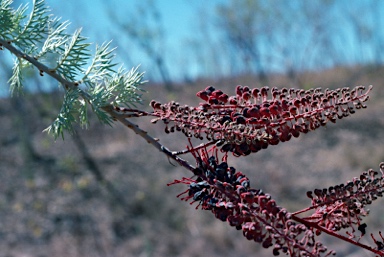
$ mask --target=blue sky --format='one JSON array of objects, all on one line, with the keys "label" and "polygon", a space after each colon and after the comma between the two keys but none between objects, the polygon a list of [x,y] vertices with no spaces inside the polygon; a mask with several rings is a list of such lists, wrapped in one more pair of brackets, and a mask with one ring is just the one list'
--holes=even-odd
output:
[{"label": "blue sky", "polygon": [[[53,13],[71,21],[74,27],[84,27],[83,34],[90,37],[90,41],[98,43],[111,40],[119,43],[119,48],[116,55],[124,57],[120,61],[128,62],[129,65],[141,64],[144,69],[149,70],[150,74],[156,71],[151,72],[151,66],[146,55],[133,43],[129,41],[123,31],[117,29],[104,9],[110,8],[116,11],[116,22],[122,22],[132,14],[136,14],[138,6],[147,0],[68,0],[64,1],[46,0],[47,4],[52,7]],[[212,28],[214,21],[213,17],[217,3],[231,2],[227,0],[152,0],[160,12],[164,33],[164,42],[158,42],[164,45],[164,53],[167,57],[167,65],[176,70],[186,65],[192,74],[198,74],[199,70],[196,58],[199,53],[194,53],[185,47],[191,39],[198,38],[203,42],[199,29],[202,23],[207,22],[206,26]],[[373,55],[369,48],[353,49],[360,43],[353,38],[351,28],[347,25],[342,25],[344,21],[350,22],[349,11],[356,9],[357,16],[352,19],[365,19],[369,22],[373,15],[384,16],[383,10],[378,10],[376,14],[368,15],[364,7],[365,3],[373,4],[380,3],[380,0],[336,0],[338,8],[326,12],[337,12],[340,20],[330,22],[328,27],[335,27],[334,35],[331,35],[334,44],[338,44],[336,54],[345,56],[345,60],[363,59]],[[308,54],[313,58],[321,58],[321,56],[316,56],[316,42],[311,50],[312,45],[306,46],[308,53],[299,53],[302,49],[297,49],[299,58],[307,58]],[[290,22],[301,30],[306,30],[306,25],[292,17]],[[209,32],[212,40],[218,40],[217,32],[211,29]],[[267,61],[269,67],[281,68],[278,60],[273,63]],[[309,2],[302,0],[292,1],[292,3],[299,5],[307,4]],[[289,39],[281,38],[282,42],[288,44]],[[288,46],[292,48],[299,47],[301,42],[297,45]],[[383,4],[379,4],[377,9],[384,8]],[[265,52],[269,55],[271,50],[266,48]],[[183,70],[173,72],[180,75]],[[261,3],[269,3],[268,0]],[[124,42],[119,40],[125,38]]]},{"label": "blue sky", "polygon": [[[143,0],[130,0],[126,1],[122,0],[70,0],[64,1],[46,0],[47,5],[51,7],[53,15],[64,18],[62,20],[71,20],[71,30],[81,27],[83,28],[83,35],[89,37],[90,41],[101,44],[102,42],[119,40],[119,35],[116,27],[113,23],[105,10],[106,6],[117,11],[118,15],[117,19],[121,21],[137,8]],[[161,14],[161,18],[164,30],[167,49],[172,49],[172,55],[179,56],[187,55],[183,51],[183,46],[189,39],[194,37],[193,33],[197,29],[198,23],[203,18],[201,10],[207,13],[213,13],[216,3],[226,2],[223,0],[195,0],[191,1],[187,0],[161,0],[159,1],[154,1]],[[147,61],[147,56],[132,43],[126,41],[126,49],[118,49],[125,46],[119,46],[116,53],[123,56],[129,51],[131,55],[129,65],[140,65],[145,66]],[[122,62],[127,62],[127,58],[117,59]],[[175,58],[173,56],[169,59]]]},{"label": "blue sky", "polygon": [[[122,0],[70,0],[64,1],[46,0],[46,3],[51,7],[54,14],[69,20],[78,27],[79,26],[84,27],[86,32],[102,32],[97,36],[104,40],[109,40],[108,29],[113,26],[105,10],[106,5],[111,8],[117,10],[123,18],[124,14],[129,15],[142,0],[130,0],[126,1]],[[184,0],[169,0],[167,1],[158,1],[157,6],[162,14],[162,18],[166,27],[167,33],[174,39],[187,35],[187,31],[190,24],[189,21],[195,15],[193,7],[199,4],[192,4],[188,1]],[[201,0],[199,1],[195,1],[195,3],[205,3]],[[216,1],[211,1],[211,3],[218,2]]]},{"label": "blue sky", "polygon": [[[324,17],[333,12],[338,18],[325,24],[326,28],[332,30],[332,34],[328,34],[322,37],[313,38],[307,33],[313,33],[304,22],[300,20],[299,14],[287,11],[289,18],[286,23],[293,33],[282,30],[275,35],[275,41],[281,41],[272,49],[266,40],[263,44],[262,49],[264,66],[273,71],[282,71],[293,63],[293,67],[315,69],[319,68],[318,60],[323,63],[322,67],[336,65],[333,60],[321,55],[329,49],[320,48],[316,40],[328,40],[330,44],[330,51],[341,60],[337,65],[354,64],[359,60],[363,62],[380,55],[379,60],[384,64],[384,53],[379,46],[384,47],[384,14],[384,1],[378,0],[336,0],[337,5],[330,9],[323,9],[324,13],[314,12],[320,17]],[[220,31],[215,28],[215,11],[218,3],[230,3],[230,0],[152,0],[160,12],[164,36],[163,40],[156,42],[166,57],[166,64],[171,73],[171,79],[176,80],[206,76],[234,75],[233,70],[243,71],[238,66],[238,62],[244,58],[223,39]],[[71,21],[70,32],[73,32],[76,28],[83,27],[83,35],[89,37],[89,41],[99,44],[112,40],[112,46],[118,46],[116,51],[117,61],[125,63],[128,69],[134,66],[141,65],[140,70],[146,71],[146,77],[152,80],[159,80],[158,71],[148,57],[139,46],[129,39],[126,32],[119,29],[116,23],[123,23],[132,16],[137,16],[138,8],[142,3],[151,0],[45,0],[47,5],[51,7],[53,15]],[[377,45],[375,49],[367,47],[365,38],[354,38],[350,22],[356,19],[368,24],[377,23],[374,31],[368,32],[374,35]],[[313,3],[317,1],[294,0],[287,2],[281,0],[281,3],[293,3],[292,6],[301,6],[305,5],[314,8],[307,3]],[[15,0],[15,5],[22,3],[32,4],[32,0]],[[259,1],[265,4],[278,3],[279,0]],[[114,17],[110,17],[106,9],[114,10]],[[291,52],[282,58],[280,57],[287,49]],[[194,48],[190,46],[197,42]],[[307,30],[310,32],[300,33]],[[206,31],[202,31],[202,26]]]},{"label": "blue sky", "polygon": [[[98,44],[112,40],[112,46],[121,39],[122,36],[105,10],[107,7],[117,11],[119,17],[119,21],[123,20],[136,10],[138,5],[144,0],[70,0],[63,1],[51,0],[45,0],[46,5],[50,7],[53,16],[61,17],[63,21],[68,19],[71,23],[69,29],[71,33],[76,29],[82,27],[82,34],[90,39],[88,41]],[[202,0],[161,0],[156,2],[156,6],[160,12],[165,34],[167,48],[179,51],[187,39],[194,36],[190,34],[196,27],[196,23],[200,18],[197,9],[203,9],[208,12],[212,12],[216,3],[224,1],[222,0],[212,0],[208,1]],[[128,70],[133,66],[141,65],[141,70],[145,70],[149,78],[151,73],[149,62],[147,56],[131,42],[123,42],[116,50],[117,61],[124,63]],[[31,6],[33,0],[13,0],[15,8],[21,4],[27,4]],[[1,84],[5,83],[6,78],[2,75],[0,79]],[[4,94],[4,88],[0,88],[0,95]],[[125,58],[127,53],[130,54],[129,58]],[[10,57],[6,53],[5,58]],[[11,68],[12,66],[11,61],[9,61]],[[31,8],[26,11],[29,12]]]},{"label": "blue sky", "polygon": [[[105,0],[70,0],[64,1],[46,0],[46,2],[51,8],[53,13],[58,16],[63,17],[64,20],[70,20],[74,28],[83,27],[83,34],[89,36],[91,41],[96,41],[100,43],[106,41],[113,40],[112,35],[108,33],[111,29],[114,30],[114,26],[109,17],[105,9]],[[159,1],[157,6],[161,13],[165,29],[170,42],[177,42],[187,36],[190,29],[190,22],[195,14],[195,9],[191,8],[192,5],[187,0],[170,0],[168,1]],[[117,10],[121,18],[124,18],[124,15],[129,15],[142,0],[131,0],[127,1],[121,0],[107,0],[107,4],[109,8]],[[201,0],[195,2],[205,2]]]}]

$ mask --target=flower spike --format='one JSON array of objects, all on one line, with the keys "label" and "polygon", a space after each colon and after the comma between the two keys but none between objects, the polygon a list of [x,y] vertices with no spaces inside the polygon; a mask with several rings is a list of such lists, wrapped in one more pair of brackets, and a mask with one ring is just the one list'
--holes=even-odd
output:
[{"label": "flower spike", "polygon": [[164,104],[154,101],[150,104],[154,110],[151,115],[157,117],[151,122],[163,121],[166,125],[165,132],[169,133],[177,131],[183,132],[185,136],[203,139],[220,144],[221,152],[231,152],[236,156],[246,155],[266,148],[270,145],[275,145],[281,142],[289,141],[293,137],[298,137],[303,133],[307,133],[327,124],[329,121],[333,123],[354,113],[358,109],[365,108],[364,102],[368,100],[372,85],[365,91],[365,86],[359,86],[352,89],[346,88],[341,88],[334,90],[327,89],[323,92],[320,88],[307,90],[282,88],[282,89],[264,87],[251,89],[247,87],[236,86],[236,96],[229,96],[220,90],[210,87],[198,92],[197,96],[204,101],[198,107],[182,106],[176,102],[172,102]]},{"label": "flower spike", "polygon": [[200,149],[198,153],[194,151],[194,155],[197,165],[195,174],[198,178],[194,179],[185,177],[180,180],[176,180],[168,185],[180,184],[187,185],[187,189],[178,195],[177,197],[184,201],[190,201],[190,204],[197,203],[196,209],[208,210],[212,212],[216,218],[224,222],[228,222],[230,226],[242,231],[243,235],[246,239],[254,241],[261,244],[265,248],[271,248],[275,256],[281,253],[288,254],[291,256],[302,256],[313,257],[328,256],[334,253],[333,251],[328,251],[322,243],[315,240],[316,234],[304,225],[296,222],[292,218],[292,214],[285,209],[277,205],[275,200],[268,194],[259,189],[252,189],[248,177],[241,172],[237,171],[234,167],[230,167],[226,161],[218,161],[217,152],[213,151],[209,153],[206,149]]}]

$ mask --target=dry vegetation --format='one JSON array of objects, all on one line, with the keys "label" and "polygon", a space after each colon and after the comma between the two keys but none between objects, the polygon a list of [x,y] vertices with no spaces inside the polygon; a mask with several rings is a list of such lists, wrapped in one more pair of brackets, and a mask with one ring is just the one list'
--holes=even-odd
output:
[{"label": "dry vegetation", "polygon": [[[54,117],[60,104],[59,96],[55,94],[45,95],[26,95],[22,98],[0,100],[1,131],[0,136],[0,240],[1,256],[72,256],[233,256],[271,256],[270,250],[262,251],[260,245],[245,240],[240,232],[217,220],[208,212],[200,211],[174,197],[182,190],[181,186],[166,187],[167,183],[187,175],[187,171],[170,164],[165,156],[154,149],[131,131],[118,124],[113,127],[102,126],[94,119],[89,130],[79,130],[75,141],[68,134],[63,142],[60,138],[55,142],[51,137],[41,132]],[[230,163],[249,176],[253,188],[260,188],[272,194],[279,204],[293,211],[308,206],[310,202],[305,196],[305,191],[345,182],[368,168],[378,168],[378,164],[384,160],[384,101],[383,68],[356,67],[352,68],[337,68],[317,73],[311,72],[300,74],[293,80],[280,75],[270,76],[270,86],[303,87],[338,87],[373,84],[374,88],[367,109],[327,127],[244,158],[231,158]],[[163,102],[173,100],[188,104],[197,104],[196,92],[208,85],[220,87],[223,91],[232,92],[237,84],[259,87],[250,75],[236,78],[224,78],[216,81],[202,80],[186,85],[178,85],[177,90],[168,93],[159,85],[147,85],[147,100],[155,99]],[[162,127],[150,124],[148,119],[144,118],[137,123],[172,150],[179,150],[187,144],[184,138],[162,133]],[[368,232],[373,232],[384,224],[383,208],[379,201],[373,208],[368,220]],[[363,256],[364,252],[347,245],[325,239],[325,245],[338,250],[338,256]]]}]

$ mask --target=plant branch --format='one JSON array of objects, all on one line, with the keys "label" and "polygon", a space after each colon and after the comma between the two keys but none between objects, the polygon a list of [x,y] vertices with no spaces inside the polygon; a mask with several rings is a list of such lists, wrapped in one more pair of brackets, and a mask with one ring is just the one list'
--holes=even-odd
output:
[{"label": "plant branch", "polygon": [[5,48],[7,49],[16,56],[23,59],[27,61],[37,68],[40,72],[41,76],[43,72],[47,74],[62,84],[65,89],[72,88],[74,88],[78,85],[74,82],[71,82],[67,80],[62,76],[58,73],[57,73],[52,69],[40,62],[31,56],[21,51],[12,45],[12,43],[7,41],[0,38],[0,46]]},{"label": "plant branch", "polygon": [[[354,110],[367,107],[361,103],[366,101],[371,87],[364,93],[365,88],[361,86],[351,90],[347,88],[322,93],[318,90],[310,91],[273,88],[268,96],[269,87],[251,90],[247,87],[236,87],[236,96],[230,97],[219,90],[209,87],[196,94],[206,102],[197,107],[180,106],[174,102],[163,105],[152,100],[153,113],[124,107],[141,101],[140,95],[133,93],[142,82],[142,74],[128,74],[122,69],[117,72],[112,70],[111,55],[113,50],[108,50],[109,43],[96,49],[98,53],[81,80],[74,81],[76,76],[83,71],[82,67],[87,63],[89,55],[86,43],[78,30],[60,57],[57,67],[52,69],[40,62],[37,57],[18,49],[12,41],[0,39],[0,50],[7,49],[21,61],[24,60],[39,70],[41,76],[47,74],[61,84],[66,92],[63,106],[65,111],[60,113],[62,120],[67,121],[71,129],[72,112],[80,103],[81,107],[80,121],[86,121],[88,103],[101,121],[110,124],[114,121],[120,122],[168,157],[197,176],[197,180],[185,178],[169,184],[183,183],[189,185],[189,189],[180,195],[189,192],[185,200],[192,199],[206,210],[211,210],[217,218],[230,223],[230,225],[242,230],[247,239],[263,242],[263,247],[271,247],[273,239],[281,247],[285,244],[272,236],[284,239],[291,255],[296,256],[297,252],[295,248],[305,252],[306,256],[320,256],[322,244],[298,244],[299,235],[306,240],[314,240],[313,230],[327,234],[372,252],[380,256],[384,256],[379,246],[375,249],[354,240],[355,236],[347,237],[311,218],[299,218],[299,214],[323,206],[330,207],[338,201],[360,196],[369,200],[376,195],[365,196],[371,191],[363,189],[350,197],[329,201],[321,195],[321,202],[312,202],[312,206],[292,214],[277,206],[274,200],[260,190],[250,189],[249,180],[243,173],[237,172],[226,163],[227,155],[220,162],[218,156],[218,146],[226,155],[230,150],[236,156],[246,155],[287,140],[325,125],[329,121],[333,122],[355,112]],[[128,118],[147,116],[157,117],[151,121],[163,120],[168,134],[168,124],[172,122],[170,131],[183,131],[188,138],[194,136],[201,139],[204,132],[209,142],[181,151],[171,151]],[[124,202],[122,196],[105,178],[92,159],[80,138],[73,137],[76,143],[97,181],[104,184],[117,202]],[[196,168],[178,155],[191,153],[196,161]],[[342,204],[324,214],[333,214],[342,207],[348,209],[353,207]],[[354,229],[353,224],[361,224],[348,216],[347,227]],[[290,219],[300,223],[301,228],[292,223]],[[274,245],[274,254],[282,249]],[[79,88],[80,84],[85,85],[85,89]],[[22,64],[17,71],[21,74]],[[261,224],[262,228],[251,227]],[[375,187],[377,182],[371,182]],[[302,235],[304,231],[310,233]]]},{"label": "plant branch", "polygon": [[146,142],[150,144],[157,149],[167,155],[167,157],[172,159],[174,160],[182,166],[187,169],[193,172],[193,171],[196,168],[191,165],[185,160],[179,157],[172,152],[163,145],[159,143],[159,140],[151,136],[145,131],[140,128],[137,124],[133,123],[127,119],[127,115],[118,111],[116,111],[114,107],[111,105],[103,107],[103,110],[108,113],[114,118],[143,138]]},{"label": "plant branch", "polygon": [[357,246],[365,249],[379,255],[380,256],[384,256],[384,253],[381,251],[373,248],[367,245],[362,244],[347,237],[341,235],[323,227],[318,225],[317,223],[311,222],[301,218],[295,215],[292,215],[292,219],[305,225],[308,227],[317,229],[329,235],[350,243]]},{"label": "plant branch", "polygon": [[[187,169],[193,171],[194,167],[189,164],[183,159],[175,155],[169,150],[164,146],[158,142],[158,140],[148,135],[147,132],[139,128],[139,126],[127,120],[127,114],[117,111],[113,105],[109,104],[102,107],[103,110],[123,124],[127,127],[131,129],[137,134],[143,138],[149,143],[153,145],[155,148],[164,153],[170,158],[174,160]],[[48,67],[29,55],[24,53],[15,47],[10,43],[0,38],[0,46],[2,46],[18,57],[24,59],[30,63],[34,66],[39,70],[41,74],[46,73],[47,74],[62,84],[65,90],[78,88],[78,84],[76,82],[72,82],[66,79],[58,73]],[[90,95],[83,91],[84,90],[79,90],[80,94],[86,101],[90,101]],[[123,108],[118,108],[118,110],[126,110]],[[145,112],[139,112],[145,115]]]}]

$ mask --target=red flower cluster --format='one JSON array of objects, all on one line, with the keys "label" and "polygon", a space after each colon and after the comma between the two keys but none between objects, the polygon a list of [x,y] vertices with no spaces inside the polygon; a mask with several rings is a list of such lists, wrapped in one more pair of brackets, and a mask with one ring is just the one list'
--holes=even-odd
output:
[{"label": "red flower cluster", "polygon": [[[209,142],[178,152],[165,151],[165,153],[193,172],[195,178],[184,178],[169,184],[184,184],[189,187],[177,197],[197,204],[197,208],[210,211],[219,219],[240,230],[246,238],[262,244],[264,248],[272,248],[274,256],[283,253],[292,256],[328,256],[335,253],[326,249],[321,242],[316,241],[315,237],[324,232],[369,250],[382,256],[383,242],[377,240],[371,235],[378,248],[374,248],[362,244],[358,241],[366,232],[367,225],[361,219],[369,213],[364,207],[383,195],[384,177],[384,163],[380,165],[381,177],[377,171],[369,170],[350,182],[323,189],[317,189],[306,194],[312,199],[312,206],[300,211],[292,213],[277,205],[274,199],[260,189],[251,189],[248,177],[227,164],[228,153],[232,152],[234,156],[244,156],[279,143],[284,142],[325,125],[353,114],[356,109],[365,108],[364,102],[368,100],[368,94],[372,87],[365,90],[363,86],[330,90],[313,89],[309,90],[264,87],[251,89],[245,86],[236,86],[236,95],[230,96],[212,86],[200,91],[196,95],[204,101],[197,107],[183,106],[176,102],[163,104],[151,100],[152,113],[144,114],[155,117],[152,122],[161,121],[165,123],[165,133],[180,131],[188,138],[194,137]],[[196,161],[196,168],[179,159],[178,155],[190,153]],[[351,228],[347,238],[337,232],[345,228]],[[311,209],[314,213],[307,217],[298,216]],[[356,230],[361,232],[360,238],[355,236]],[[219,148],[224,157],[219,159]]]},{"label": "red flower cluster", "polygon": [[347,228],[352,227],[352,233],[349,233],[351,237],[354,237],[353,232],[356,230],[351,226],[355,223],[358,227],[358,230],[364,235],[365,233],[366,224],[361,223],[362,218],[368,214],[369,210],[365,210],[365,206],[370,204],[379,197],[383,197],[384,189],[384,162],[380,164],[380,173],[371,169],[362,173],[359,178],[355,177],[352,181],[342,184],[323,189],[317,189],[307,192],[307,196],[312,199],[312,206],[316,207],[315,213],[311,216],[308,219],[329,230],[333,231],[337,231],[343,228]]},{"label": "red flower cluster", "polygon": [[345,88],[334,90],[327,90],[323,92],[319,89],[304,90],[300,89],[281,89],[264,87],[251,89],[245,86],[236,86],[236,96],[229,96],[220,90],[210,87],[198,92],[197,96],[206,101],[198,107],[182,106],[175,102],[163,104],[152,100],[151,105],[154,110],[150,115],[158,117],[153,122],[161,120],[166,124],[166,132],[182,131],[188,137],[205,138],[212,142],[216,142],[223,152],[232,152],[236,156],[246,155],[266,148],[270,145],[275,145],[289,140],[293,137],[297,137],[302,133],[306,133],[325,125],[329,121],[333,122],[354,113],[356,109],[364,108],[363,102],[367,101],[370,88],[364,93],[365,87],[360,86],[353,89]]},{"label": "red flower cluster", "polygon": [[177,196],[183,200],[192,202],[190,204],[198,202],[197,208],[211,211],[216,217],[222,221],[227,221],[230,225],[243,232],[244,237],[248,239],[262,244],[264,248],[272,247],[274,256],[278,255],[282,252],[294,256],[320,256],[321,254],[330,255],[334,252],[327,252],[326,248],[319,242],[315,242],[315,234],[303,224],[299,224],[291,219],[291,214],[286,209],[279,207],[269,194],[262,193],[262,190],[251,189],[249,180],[244,174],[229,166],[225,161],[219,163],[217,156],[209,156],[206,150],[202,149],[198,155],[195,151],[190,152],[195,156],[197,166],[194,172],[197,177],[196,179],[184,178],[169,184],[184,184],[188,185],[188,189]]}]

